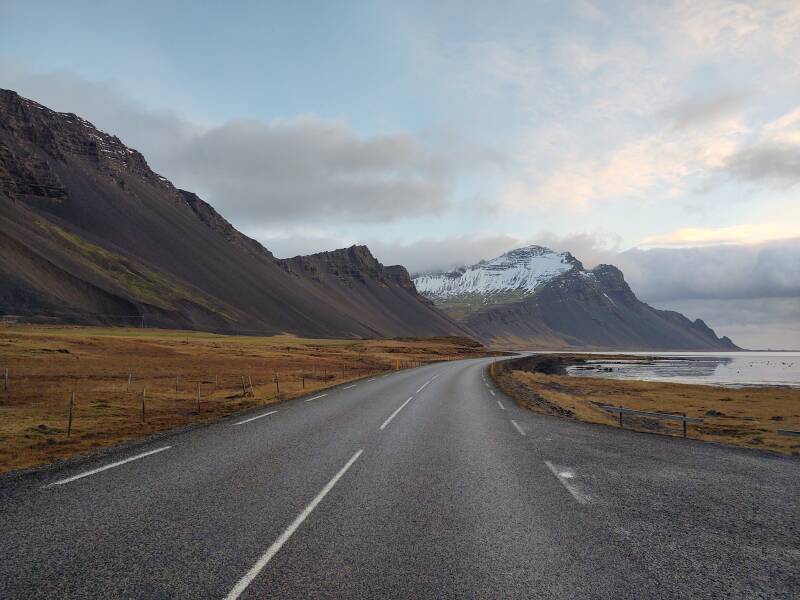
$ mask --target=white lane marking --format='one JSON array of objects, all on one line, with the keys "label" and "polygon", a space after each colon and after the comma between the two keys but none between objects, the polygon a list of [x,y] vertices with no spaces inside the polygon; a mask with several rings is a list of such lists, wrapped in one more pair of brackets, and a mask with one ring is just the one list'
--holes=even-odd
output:
[{"label": "white lane marking", "polygon": [[253,417],[244,420],[239,422],[235,423],[235,425],[241,425],[270,415],[274,414],[278,412],[277,410],[273,410],[263,414]]},{"label": "white lane marking", "polygon": [[421,392],[432,380],[430,380],[426,382],[415,392],[417,394]]},{"label": "white lane marking", "polygon": [[549,461],[544,461],[547,466],[560,482],[580,504],[588,504],[590,500],[589,496],[588,496],[582,492],[570,481],[576,475],[570,470],[566,469],[560,470],[557,468]]},{"label": "white lane marking", "polygon": [[240,596],[281,548],[291,537],[304,521],[359,457],[364,450],[360,448],[303,510],[258,560],[255,564],[237,583],[224,600],[235,600]]},{"label": "white lane marking", "polygon": [[505,408],[503,404],[502,404],[500,400],[497,400],[497,403],[500,408],[500,409],[505,410]]},{"label": "white lane marking", "polygon": [[357,386],[357,384],[351,384],[353,385],[346,386],[342,388],[343,390],[350,389]]},{"label": "white lane marking", "polygon": [[511,422],[513,425],[521,435],[525,436],[526,434],[524,430],[521,427],[515,420],[511,420]]},{"label": "white lane marking", "polygon": [[438,376],[439,378],[439,373],[438,373],[432,377],[431,380],[431,381],[437,378]]},{"label": "white lane marking", "polygon": [[68,478],[54,482],[42,487],[45,489],[54,486],[61,485],[110,469],[124,464],[133,461],[170,449],[173,446],[166,446],[136,455],[123,460],[108,464],[104,466],[84,472]]},{"label": "white lane marking", "polygon": [[309,402],[323,397],[327,396],[327,394],[320,394],[322,395],[318,395],[311,398],[306,399],[305,402]]},{"label": "white lane marking", "polygon": [[380,427],[379,430],[383,430],[402,409],[413,399],[414,396],[410,397],[392,413]]},{"label": "white lane marking", "polygon": [[376,380],[377,379],[373,377],[373,378],[367,380],[367,382],[371,382]]},{"label": "white lane marking", "polygon": [[493,390],[489,389],[489,391],[492,396],[496,396],[495,392]]}]

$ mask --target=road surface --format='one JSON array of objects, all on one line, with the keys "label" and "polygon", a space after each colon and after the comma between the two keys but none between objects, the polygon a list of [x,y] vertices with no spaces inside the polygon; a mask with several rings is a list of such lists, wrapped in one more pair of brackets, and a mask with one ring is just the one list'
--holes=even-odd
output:
[{"label": "road surface", "polygon": [[562,420],[520,409],[492,386],[485,358],[432,365],[391,374],[226,419],[210,425],[126,447],[60,469],[0,479],[0,598],[800,598],[800,461],[761,453]]}]

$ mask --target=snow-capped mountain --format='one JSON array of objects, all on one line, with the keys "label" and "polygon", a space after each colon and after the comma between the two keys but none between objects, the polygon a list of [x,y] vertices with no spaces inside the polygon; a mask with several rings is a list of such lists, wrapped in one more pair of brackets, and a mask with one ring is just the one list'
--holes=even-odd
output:
[{"label": "snow-capped mountain", "polygon": [[489,297],[508,293],[523,297],[531,294],[543,284],[575,268],[582,268],[579,262],[569,252],[557,253],[543,246],[533,245],[513,250],[493,259],[451,272],[440,274],[422,274],[413,279],[419,293],[436,301],[453,300],[460,296],[470,296],[477,295]]},{"label": "snow-capped mountain", "polygon": [[528,348],[660,349],[665,350],[736,350],[737,346],[727,337],[720,338],[700,319],[691,321],[679,313],[656,309],[638,300],[626,282],[621,271],[612,265],[600,265],[587,271],[569,252],[559,253],[540,246],[527,246],[466,268],[443,274],[420,274],[414,280],[417,290],[486,343],[507,347]]}]

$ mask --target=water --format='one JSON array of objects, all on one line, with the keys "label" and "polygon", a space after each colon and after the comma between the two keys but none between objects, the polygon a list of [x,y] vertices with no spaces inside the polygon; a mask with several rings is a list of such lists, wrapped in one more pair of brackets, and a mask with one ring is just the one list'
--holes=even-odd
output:
[{"label": "water", "polygon": [[[599,377],[716,385],[732,387],[759,386],[781,386],[800,387],[800,352],[730,352],[708,353],[670,352],[655,353],[635,352],[625,352],[620,355],[649,357],[654,360],[602,359],[568,367],[569,374],[577,376]],[[616,353],[602,353],[607,355]]]}]

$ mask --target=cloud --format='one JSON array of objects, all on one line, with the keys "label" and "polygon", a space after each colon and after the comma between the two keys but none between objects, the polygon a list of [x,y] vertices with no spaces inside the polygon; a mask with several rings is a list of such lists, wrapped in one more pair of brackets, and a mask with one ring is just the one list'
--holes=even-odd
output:
[{"label": "cloud", "polygon": [[232,121],[211,129],[188,141],[184,150],[172,161],[181,181],[189,181],[234,220],[270,223],[277,221],[321,220],[334,216],[341,221],[372,222],[439,213],[449,206],[449,193],[444,162],[429,154],[411,135],[396,135],[365,138],[356,134],[344,123],[312,116],[295,119],[269,122],[255,121]]},{"label": "cloud", "polygon": [[449,157],[442,148],[431,150],[419,139],[407,133],[366,136],[358,134],[343,121],[326,119],[314,115],[269,121],[233,120],[218,124],[193,122],[168,111],[150,109],[127,98],[114,81],[90,81],[68,70],[36,75],[6,62],[0,62],[0,81],[26,96],[60,111],[76,113],[94,122],[99,128],[119,136],[128,145],[141,151],[155,170],[179,186],[198,193],[239,226],[249,230],[285,224],[323,224],[335,216],[339,224],[384,222],[442,213],[452,204],[451,178],[463,167],[473,169],[502,160],[494,153],[470,150],[463,144],[460,152]]},{"label": "cloud", "polygon": [[484,259],[492,258],[512,249],[532,243],[514,235],[499,233],[486,232],[477,234],[422,238],[410,243],[389,242],[377,239],[362,241],[367,244],[378,259],[385,264],[401,264],[407,267],[411,273],[434,270],[449,270],[457,267],[476,263]]},{"label": "cloud", "polygon": [[616,256],[616,264],[622,269],[635,292],[645,301],[654,302],[697,299],[702,300],[722,300],[768,298],[793,298],[800,303],[800,238],[767,242],[759,244],[680,248],[631,249]]},{"label": "cloud", "polygon": [[795,237],[798,233],[798,228],[790,222],[763,223],[747,224],[718,228],[683,228],[666,234],[646,237],[642,242],[642,246],[699,246],[729,244],[751,244]]},{"label": "cloud", "polygon": [[743,93],[727,91],[708,96],[688,99],[683,101],[665,113],[673,122],[673,129],[681,129],[689,127],[703,126],[729,115],[742,107],[747,96]]}]

